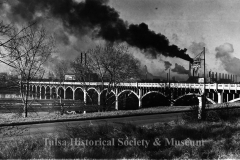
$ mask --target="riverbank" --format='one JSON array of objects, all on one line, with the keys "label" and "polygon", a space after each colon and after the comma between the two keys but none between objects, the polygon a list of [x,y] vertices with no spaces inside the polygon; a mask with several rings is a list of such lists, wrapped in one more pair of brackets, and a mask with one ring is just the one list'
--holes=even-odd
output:
[{"label": "riverbank", "polygon": [[96,112],[83,114],[68,114],[60,115],[60,111],[48,112],[29,112],[27,118],[23,118],[22,115],[20,115],[16,113],[0,113],[0,126],[3,125],[14,125],[28,123],[44,123],[58,121],[66,121],[86,119],[106,118],[117,117],[140,115],[155,114],[162,113],[177,112],[186,111],[190,109],[190,106],[176,106],[172,107],[166,106],[160,106],[162,107],[157,107],[147,108],[136,110],[122,110],[116,111],[100,112]]},{"label": "riverbank", "polygon": [[[140,115],[155,114],[162,113],[179,112],[190,111],[191,107],[192,106],[159,106],[161,107],[144,108],[136,110],[121,110],[117,111],[99,112],[90,113],[82,114],[84,113],[78,114],[67,114],[61,115],[59,111],[50,112],[29,112],[27,118],[23,118],[23,115],[18,113],[0,113],[0,126],[9,125],[33,124],[38,123],[62,122],[65,121],[83,120],[90,119],[97,119],[101,118],[101,119],[114,117],[135,116]],[[221,109],[238,108],[240,107],[240,103],[233,103],[229,104],[221,104],[210,105],[206,108],[208,109]]]},{"label": "riverbank", "polygon": [[152,125],[138,126],[131,124],[124,124],[114,125],[108,124],[96,126],[65,126],[68,128],[63,132],[62,130],[52,135],[36,135],[25,137],[26,138],[18,137],[11,141],[2,141],[0,147],[0,158],[7,159],[14,159],[18,158],[25,159],[87,159],[169,159],[239,159],[240,155],[239,144],[240,140],[239,136],[240,126],[239,127],[240,119],[232,119],[235,117],[239,117],[239,114],[224,112],[230,116],[228,120],[221,119],[217,122],[184,120],[174,121],[167,123],[157,123]]}]

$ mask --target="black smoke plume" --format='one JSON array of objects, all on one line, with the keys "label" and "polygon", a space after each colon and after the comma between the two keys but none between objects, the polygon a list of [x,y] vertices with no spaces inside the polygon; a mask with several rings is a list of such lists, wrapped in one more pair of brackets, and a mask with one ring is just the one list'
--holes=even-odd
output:
[{"label": "black smoke plume", "polygon": [[183,66],[179,65],[176,63],[175,64],[175,68],[171,70],[173,71],[171,72],[175,72],[179,74],[188,74],[189,71],[184,68]]},{"label": "black smoke plume", "polygon": [[82,35],[91,33],[93,38],[102,38],[109,42],[126,42],[130,45],[141,49],[145,51],[149,51],[152,57],[156,58],[159,53],[167,57],[177,57],[188,61],[192,61],[192,58],[186,53],[187,49],[181,49],[175,45],[170,45],[169,41],[166,36],[159,33],[158,34],[153,31],[149,30],[148,25],[144,23],[138,24],[131,24],[129,25],[123,20],[119,17],[119,13],[113,8],[107,5],[108,1],[106,0],[86,0],[79,3],[73,0],[19,0],[12,3],[9,1],[5,1],[11,6],[10,11],[13,20],[15,16],[16,17],[26,21],[33,21],[41,18],[41,16],[44,17],[52,16],[56,18],[61,20],[66,30],[71,34],[77,35],[81,36]]}]

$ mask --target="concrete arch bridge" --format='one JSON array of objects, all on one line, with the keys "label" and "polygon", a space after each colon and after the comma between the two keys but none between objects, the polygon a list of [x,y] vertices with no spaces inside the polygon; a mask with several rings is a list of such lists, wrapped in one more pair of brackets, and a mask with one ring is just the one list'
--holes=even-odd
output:
[{"label": "concrete arch bridge", "polygon": [[[190,96],[197,97],[203,92],[204,88],[204,84],[182,83],[120,83],[107,92],[110,92],[109,97],[107,97],[114,106],[116,110],[121,109],[126,109],[121,107],[129,103],[134,101],[135,108],[140,108],[144,106],[147,106],[149,101],[158,103],[165,105],[178,105],[184,97],[186,100],[192,99],[188,97]],[[53,82],[31,81],[29,84],[29,89],[32,94],[32,96],[36,96],[41,99],[48,99],[60,97],[64,99],[71,99],[76,100],[80,99],[86,103],[90,102],[91,103],[101,105],[103,100],[109,84],[108,82],[104,82],[104,85],[100,82]],[[212,103],[235,102],[240,100],[240,84],[205,84],[205,91],[209,102]],[[124,100],[128,96],[128,101]],[[25,83],[24,87],[27,88]]]}]

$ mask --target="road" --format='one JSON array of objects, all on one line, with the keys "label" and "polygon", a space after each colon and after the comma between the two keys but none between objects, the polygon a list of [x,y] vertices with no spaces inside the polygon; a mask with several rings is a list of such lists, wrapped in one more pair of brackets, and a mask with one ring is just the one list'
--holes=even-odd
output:
[{"label": "road", "polygon": [[151,124],[159,122],[168,122],[174,120],[181,119],[181,114],[183,113],[169,113],[167,114],[159,114],[140,116],[125,117],[119,118],[114,118],[95,120],[85,120],[77,121],[65,122],[47,123],[39,124],[25,125],[13,127],[3,127],[2,129],[3,133],[0,134],[0,140],[9,140],[10,137],[26,136],[31,135],[47,134],[51,134],[57,132],[62,132],[66,131],[66,126],[70,125],[73,126],[77,126],[92,125],[94,126],[104,124],[111,124],[111,123],[116,125],[125,123],[129,123],[137,125],[142,125]]}]

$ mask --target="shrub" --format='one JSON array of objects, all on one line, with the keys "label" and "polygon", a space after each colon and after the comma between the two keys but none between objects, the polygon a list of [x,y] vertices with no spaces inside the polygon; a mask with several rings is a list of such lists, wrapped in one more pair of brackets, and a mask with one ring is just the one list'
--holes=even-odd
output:
[{"label": "shrub", "polygon": [[218,108],[221,108],[217,110],[218,115],[221,120],[227,121],[231,120],[229,121],[234,121],[238,119],[236,118],[238,118],[240,114],[240,110],[237,108],[233,109],[235,108],[230,108],[232,107],[230,103],[224,103]]},{"label": "shrub", "polygon": [[205,159],[211,159],[215,158],[216,154],[214,150],[213,149],[213,142],[208,142],[210,143],[206,143],[203,147],[202,145],[198,150],[198,151],[200,158]]},{"label": "shrub", "polygon": [[212,122],[216,122],[220,121],[220,119],[219,115],[217,111],[213,111],[209,110],[211,111],[207,111],[206,116],[206,121]]},{"label": "shrub", "polygon": [[188,121],[198,121],[198,105],[193,105],[192,107],[191,105],[190,112],[184,112],[182,115],[182,119]]}]

